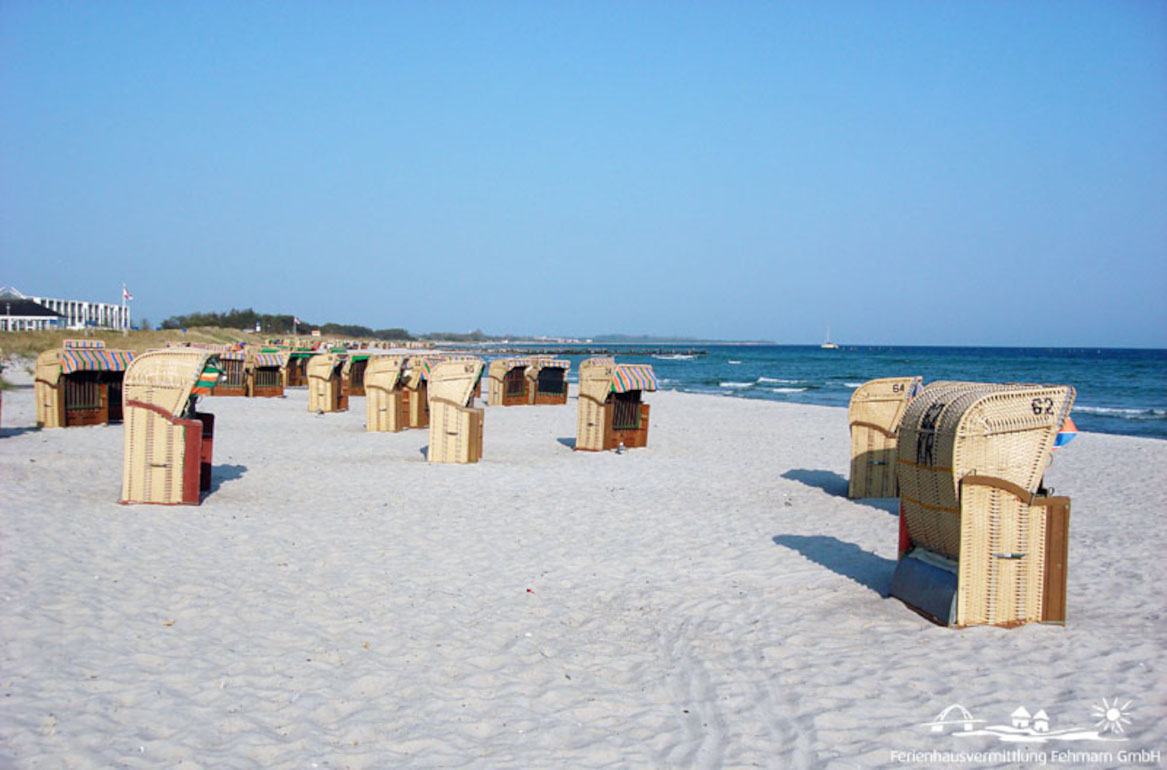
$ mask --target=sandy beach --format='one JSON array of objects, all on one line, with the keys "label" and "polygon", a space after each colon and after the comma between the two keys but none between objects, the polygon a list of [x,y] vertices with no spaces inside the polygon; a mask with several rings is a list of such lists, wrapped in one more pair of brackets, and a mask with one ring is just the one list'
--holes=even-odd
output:
[{"label": "sandy beach", "polygon": [[[622,454],[573,452],[577,400],[562,407],[487,408],[484,459],[474,466],[427,464],[428,432],[366,433],[363,398],[343,414],[311,415],[303,388],[280,399],[207,398],[201,408],[216,415],[214,486],[200,507],[121,506],[122,427],[36,430],[30,374],[13,364],[4,375],[18,386],[4,394],[0,466],[0,765],[17,768],[752,767],[869,767],[929,763],[926,752],[1110,752],[1113,767],[1126,752],[1167,750],[1167,598],[1158,576],[1167,507],[1167,441],[1085,433],[1057,454],[1046,483],[1071,499],[1068,625],[954,630],[938,627],[886,596],[897,554],[897,501],[846,499],[849,450],[846,410],[670,392],[652,393],[649,447]],[[1017,707],[1047,711],[1052,729],[1097,726],[1096,707],[1117,698],[1127,719],[1119,740],[1011,741],[932,732],[926,724],[953,703],[991,724],[1007,723]],[[965,766],[1016,766],[1022,763],[988,755]]]}]

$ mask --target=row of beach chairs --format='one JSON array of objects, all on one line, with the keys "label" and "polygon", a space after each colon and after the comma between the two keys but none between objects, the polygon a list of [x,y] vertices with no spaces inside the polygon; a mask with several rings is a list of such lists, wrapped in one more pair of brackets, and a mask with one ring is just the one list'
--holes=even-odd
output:
[{"label": "row of beach chairs", "polygon": [[[952,626],[1065,623],[1070,500],[1043,487],[1044,474],[1058,445],[1073,427],[1068,417],[1076,394],[1072,387],[942,381],[929,384],[916,376],[872,380],[856,390],[849,406],[852,450],[848,495],[854,498],[899,497],[901,542],[890,593],[933,621]],[[484,410],[473,406],[485,376],[488,407],[566,403],[569,362],[545,357],[497,359],[488,365],[474,356],[394,355],[365,351],[184,346],[137,355],[81,339],[41,354],[36,365],[37,424],[47,428],[126,421],[122,503],[198,504],[209,486],[215,417],[194,407],[199,395],[275,396],[294,384],[308,385],[308,411],[319,413],[347,410],[349,396],[364,395],[368,431],[428,429],[430,462],[475,463],[482,457]],[[594,451],[647,445],[649,406],[641,395],[658,387],[651,366],[618,364],[611,358],[590,358],[580,365],[576,449]]]},{"label": "row of beach chairs", "polygon": [[[125,445],[122,503],[198,504],[209,485],[214,436],[214,417],[196,409],[197,396],[213,394],[224,379],[224,363],[219,352],[191,347],[150,351],[133,359],[124,371]],[[481,459],[483,443],[483,409],[472,406],[486,366],[482,360],[471,356],[412,357],[373,354],[365,371],[367,431],[393,430],[397,427],[427,427],[430,439],[427,458],[431,462],[472,463]],[[641,400],[644,390],[655,390],[658,385],[650,366],[617,365],[612,358],[595,358],[582,362],[580,372],[581,391],[576,449],[598,451],[620,446],[643,446],[647,443],[649,409]],[[308,359],[309,411],[320,413],[346,408],[340,376],[343,353],[323,353]],[[565,376],[569,363],[530,358],[529,365],[536,370],[551,369]],[[564,379],[561,403],[566,403],[566,383]],[[413,409],[424,400],[425,410]]]}]

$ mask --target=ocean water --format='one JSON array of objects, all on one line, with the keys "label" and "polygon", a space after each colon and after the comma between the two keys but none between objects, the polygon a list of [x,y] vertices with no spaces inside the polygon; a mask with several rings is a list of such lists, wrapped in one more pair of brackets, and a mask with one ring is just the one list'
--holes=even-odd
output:
[{"label": "ocean water", "polygon": [[[628,346],[641,352],[647,347],[663,352],[652,355],[615,355],[619,363],[651,363],[663,389],[745,398],[847,407],[853,390],[865,381],[879,377],[921,375],[925,384],[937,380],[959,380],[1072,385],[1078,391],[1072,415],[1079,430],[1167,439],[1167,350],[1121,349],[913,347],[843,346],[837,350],[823,350],[816,346],[727,345],[670,346]],[[705,355],[683,356],[675,351],[694,348],[707,351]],[[567,355],[573,361],[572,380],[583,356]]]}]

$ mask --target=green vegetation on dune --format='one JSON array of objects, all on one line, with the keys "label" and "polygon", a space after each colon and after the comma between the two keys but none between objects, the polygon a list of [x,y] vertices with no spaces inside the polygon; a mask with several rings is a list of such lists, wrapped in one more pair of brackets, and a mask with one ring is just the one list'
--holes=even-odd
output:
[{"label": "green vegetation on dune", "polygon": [[234,308],[224,313],[208,312],[198,312],[170,317],[161,322],[160,328],[164,330],[190,329],[197,327],[220,327],[225,329],[254,330],[258,322],[261,333],[280,335],[299,333],[306,334],[311,330],[319,330],[323,335],[394,340],[412,340],[413,338],[407,330],[400,328],[380,329],[376,330],[362,325],[328,323],[318,324],[302,321],[297,324],[295,316],[288,314],[270,314],[258,313],[250,308],[240,310]]}]

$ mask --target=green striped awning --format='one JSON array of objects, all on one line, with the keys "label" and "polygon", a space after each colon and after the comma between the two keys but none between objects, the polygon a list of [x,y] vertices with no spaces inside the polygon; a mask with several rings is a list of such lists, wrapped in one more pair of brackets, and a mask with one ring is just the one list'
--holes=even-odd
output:
[{"label": "green striped awning", "polygon": [[651,365],[617,364],[612,380],[611,391],[621,393],[638,390],[647,391],[654,391],[658,389],[657,379]]},{"label": "green striped awning", "polygon": [[133,360],[135,356],[134,352],[96,348],[87,349],[64,349],[61,353],[61,374],[68,374],[78,371],[125,371]]},{"label": "green striped awning", "polygon": [[192,391],[192,395],[209,395],[219,381],[223,376],[223,370],[217,360],[213,359],[207,362],[199,376]]}]

